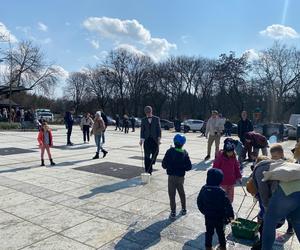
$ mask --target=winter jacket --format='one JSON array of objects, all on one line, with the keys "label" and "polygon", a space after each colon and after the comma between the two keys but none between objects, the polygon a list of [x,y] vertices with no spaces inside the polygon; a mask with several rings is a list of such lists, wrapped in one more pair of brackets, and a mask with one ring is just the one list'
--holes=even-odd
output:
[{"label": "winter jacket", "polygon": [[247,146],[253,146],[253,148],[264,148],[268,146],[268,142],[266,137],[260,134],[253,131],[251,132],[247,132],[245,135],[245,139],[250,140],[251,140],[250,144],[247,142],[245,143],[250,145]]},{"label": "winter jacket", "polygon": [[226,121],[224,125],[224,128],[228,130],[232,129],[233,125],[230,121]]},{"label": "winter jacket", "polygon": [[93,121],[91,117],[87,118],[88,117],[83,117],[81,120],[81,121],[80,125],[82,129],[84,127],[82,126],[87,126],[92,127],[93,123]]},{"label": "winter jacket", "polygon": [[[44,145],[44,131],[42,130],[40,130],[38,134],[38,138],[37,139],[40,146]],[[53,142],[52,131],[50,130],[48,130],[49,136],[49,145],[50,147],[53,146]]]},{"label": "winter jacket", "polygon": [[207,185],[203,186],[198,196],[197,201],[197,206],[201,213],[205,215],[205,219],[210,220],[221,220],[225,219],[234,218],[234,214],[232,206],[225,192],[221,187],[217,186],[214,186]]},{"label": "winter jacket", "polygon": [[240,172],[240,165],[237,159],[236,158],[235,154],[231,157],[227,157],[223,151],[221,150],[218,154],[213,164],[213,168],[221,169],[224,175],[224,178],[221,184],[222,185],[233,185],[237,182],[236,181],[242,178],[242,176]]},{"label": "winter jacket", "polygon": [[217,134],[220,135],[224,128],[224,122],[219,117],[213,118],[212,117],[208,119],[206,126],[206,131],[205,133],[206,137],[209,133],[209,135],[213,135]]},{"label": "winter jacket", "polygon": [[192,166],[189,156],[187,152],[187,151],[181,149],[177,149],[173,147],[169,149],[168,149],[163,159],[162,163],[162,167],[167,170],[167,174],[170,175],[182,177],[185,176],[185,172],[191,170]]},{"label": "winter jacket", "polygon": [[245,136],[246,133],[252,131],[253,131],[253,125],[251,121],[247,119],[245,120],[241,119],[238,123],[238,136],[242,142],[244,142]]},{"label": "winter jacket", "polygon": [[105,124],[103,120],[101,119],[96,120],[95,118],[91,132],[91,134],[97,135],[101,135],[105,130]]},{"label": "winter jacket", "polygon": [[272,160],[265,160],[260,162],[255,166],[255,167],[253,171],[253,176],[254,184],[258,192],[262,202],[262,203],[265,209],[266,207],[267,209],[269,201],[272,195],[273,191],[275,191],[277,186],[278,186],[278,182],[274,181],[268,181],[264,182],[263,180],[264,176],[263,174],[265,171],[269,171],[271,162],[272,163],[276,161]]},{"label": "winter jacket", "polygon": [[65,124],[67,128],[72,127],[74,123],[74,120],[72,115],[71,112],[67,111],[64,118]]}]

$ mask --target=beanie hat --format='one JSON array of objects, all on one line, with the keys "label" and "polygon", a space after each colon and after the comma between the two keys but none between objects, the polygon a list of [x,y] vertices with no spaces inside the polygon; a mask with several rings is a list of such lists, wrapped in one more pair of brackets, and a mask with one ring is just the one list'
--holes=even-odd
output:
[{"label": "beanie hat", "polygon": [[180,134],[176,134],[174,137],[173,141],[176,146],[183,146],[186,142],[186,138],[185,136]]},{"label": "beanie hat", "polygon": [[229,141],[228,141],[224,143],[223,151],[225,152],[229,152],[234,151],[235,147],[235,144],[233,142]]}]

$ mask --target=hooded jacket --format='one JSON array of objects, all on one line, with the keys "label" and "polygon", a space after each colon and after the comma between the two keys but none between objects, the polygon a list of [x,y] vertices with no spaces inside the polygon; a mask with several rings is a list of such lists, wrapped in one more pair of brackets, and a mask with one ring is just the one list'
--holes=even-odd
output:
[{"label": "hooded jacket", "polygon": [[162,167],[167,170],[167,174],[170,175],[182,177],[185,176],[185,172],[191,170],[192,166],[188,153],[184,150],[177,149],[173,147],[168,150],[167,151],[162,162]]},{"label": "hooded jacket", "polygon": [[221,150],[218,154],[213,164],[213,168],[216,168],[222,170],[224,177],[223,181],[222,181],[221,185],[233,185],[237,182],[236,181],[242,178],[242,176],[240,172],[240,166],[238,161],[236,158],[235,153],[232,157],[227,157],[223,151]]},{"label": "hooded jacket", "polygon": [[208,170],[207,175],[206,185],[203,186],[198,196],[197,200],[197,204],[198,208],[203,215],[204,213],[205,219],[212,220],[221,220],[230,218],[234,218],[233,208],[227,196],[225,191],[220,187],[220,185],[223,179],[223,174],[221,170],[212,168]]},{"label": "hooded jacket", "polygon": [[[268,142],[266,137],[260,134],[253,131],[245,134],[245,139],[250,140],[251,140],[250,144],[255,148],[264,148],[268,146]],[[249,142],[245,143],[248,144],[248,143]]]}]

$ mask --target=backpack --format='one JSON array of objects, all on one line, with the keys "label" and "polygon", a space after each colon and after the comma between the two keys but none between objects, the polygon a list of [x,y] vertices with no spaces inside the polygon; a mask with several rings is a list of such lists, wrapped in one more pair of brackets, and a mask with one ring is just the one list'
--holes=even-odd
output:
[{"label": "backpack", "polygon": [[254,197],[256,196],[258,192],[254,182],[253,175],[251,175],[248,180],[246,184],[246,190]]}]

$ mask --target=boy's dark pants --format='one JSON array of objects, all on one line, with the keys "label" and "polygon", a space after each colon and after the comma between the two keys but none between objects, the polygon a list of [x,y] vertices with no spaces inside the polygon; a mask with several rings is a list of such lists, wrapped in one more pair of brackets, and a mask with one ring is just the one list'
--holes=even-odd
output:
[{"label": "boy's dark pants", "polygon": [[226,247],[226,242],[224,228],[224,223],[222,219],[218,220],[214,218],[214,219],[205,218],[206,229],[205,240],[205,246],[208,247],[212,247],[212,242],[215,228],[218,236],[220,246],[222,247]]},{"label": "boy's dark pants", "polygon": [[184,177],[181,177],[170,175],[168,177],[168,190],[170,202],[171,211],[174,212],[176,212],[176,200],[175,202],[176,190],[177,190],[181,201],[182,209],[186,209],[186,198],[183,183],[184,185]]},{"label": "boy's dark pants", "polygon": [[85,143],[87,139],[88,143],[90,140],[90,134],[89,136],[90,130],[89,132],[90,127],[87,125],[83,125],[83,138]]},{"label": "boy's dark pants", "polygon": [[159,151],[159,147],[157,143],[154,139],[150,138],[149,138],[145,140],[144,145],[144,156],[145,172],[151,174],[153,170],[153,169],[152,165],[155,164]]}]

